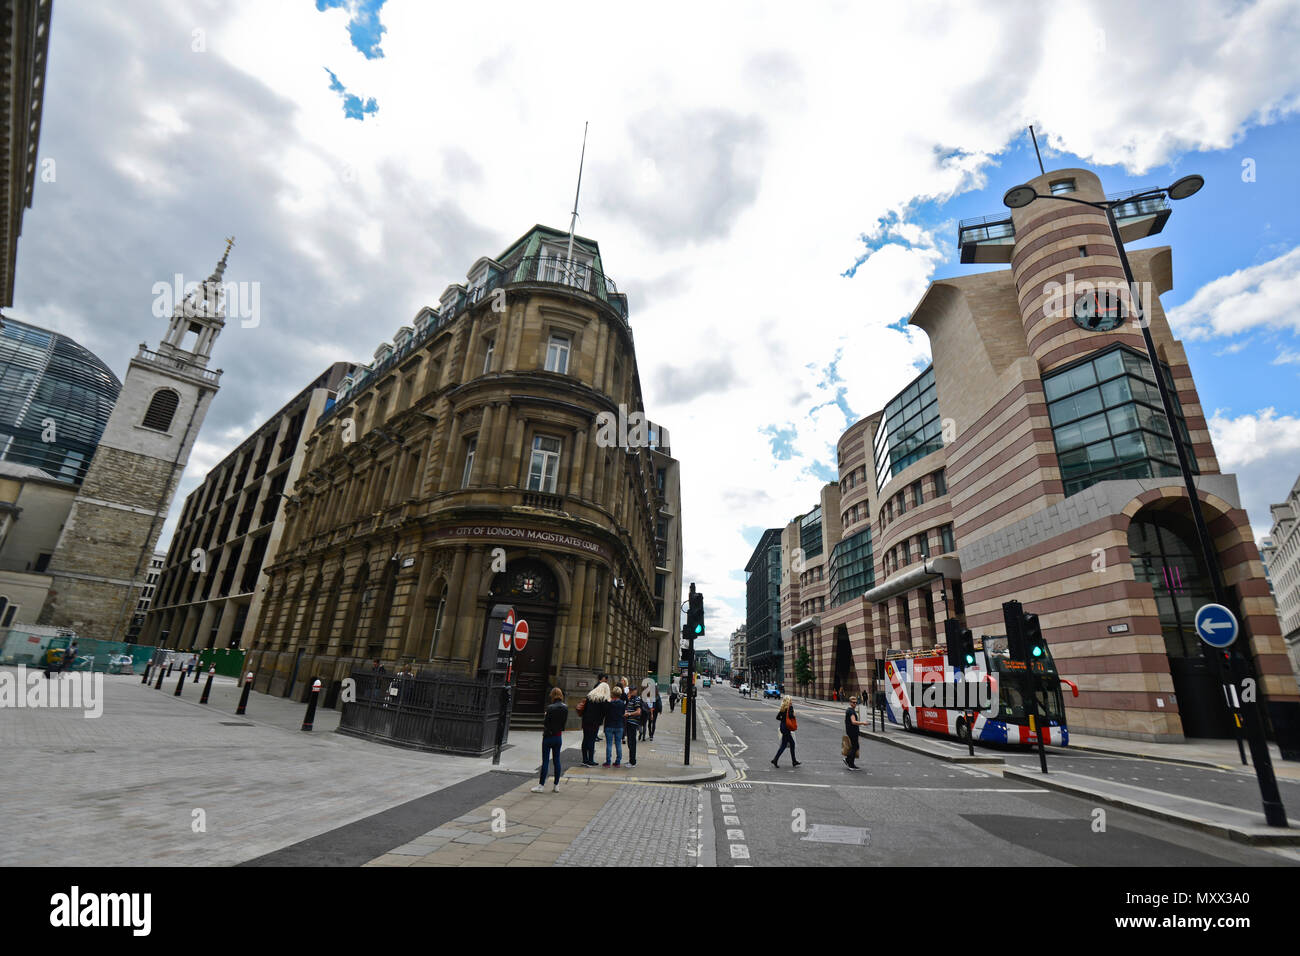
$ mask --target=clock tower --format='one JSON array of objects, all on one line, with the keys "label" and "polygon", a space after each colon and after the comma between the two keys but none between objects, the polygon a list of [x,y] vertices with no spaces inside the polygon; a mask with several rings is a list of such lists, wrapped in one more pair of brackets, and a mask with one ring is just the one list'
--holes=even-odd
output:
[{"label": "clock tower", "polygon": [[61,534],[47,571],[53,579],[39,623],[74,628],[79,636],[107,640],[123,640],[163,524],[195,440],[219,384],[221,370],[208,369],[212,348],[224,325],[223,277],[232,238],[211,276],[174,308],[163,339],[155,350],[141,342],[138,354],[131,359],[116,403]]}]

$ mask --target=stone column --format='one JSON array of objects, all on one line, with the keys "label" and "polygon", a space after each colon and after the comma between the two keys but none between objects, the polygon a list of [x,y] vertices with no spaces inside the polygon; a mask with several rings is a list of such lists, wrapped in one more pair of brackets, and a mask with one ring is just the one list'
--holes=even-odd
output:
[{"label": "stone column", "polygon": [[590,647],[589,640],[582,625],[582,614],[587,598],[587,584],[589,561],[578,560],[571,584],[571,596],[566,627],[565,652],[563,658],[563,666],[590,666],[588,658]]},{"label": "stone column", "polygon": [[462,629],[459,618],[461,603],[461,586],[465,569],[468,546],[463,546],[454,551],[451,574],[448,579],[448,591],[447,604],[444,610],[443,625],[445,635],[438,649],[443,652],[438,656],[445,660],[453,657],[458,641],[458,636]]},{"label": "stone column", "polygon": [[460,581],[455,642],[455,658],[470,661],[471,669],[476,668],[482,635],[479,629],[481,622],[477,604],[478,586],[484,560],[484,551],[480,548],[468,548]]}]

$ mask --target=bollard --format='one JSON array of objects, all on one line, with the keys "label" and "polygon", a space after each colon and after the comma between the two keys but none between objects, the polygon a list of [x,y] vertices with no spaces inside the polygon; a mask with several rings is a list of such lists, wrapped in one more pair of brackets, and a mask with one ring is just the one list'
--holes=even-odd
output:
[{"label": "bollard", "polygon": [[166,672],[166,676],[170,677],[173,671],[175,664],[174,658],[168,662]]},{"label": "bollard", "polygon": [[239,703],[236,711],[236,715],[245,715],[247,703],[251,688],[251,684],[254,676],[252,672],[247,672],[243,689]]},{"label": "bollard", "polygon": [[142,685],[148,685],[153,664],[151,659],[146,665],[142,681]]},{"label": "bollard", "polygon": [[193,683],[197,684],[199,681],[200,673],[201,669],[200,665],[196,662],[193,669],[194,673]]},{"label": "bollard", "polygon": [[306,715],[301,728],[302,731],[312,731],[319,693],[322,685],[320,680],[316,679],[313,684],[307,710]]},{"label": "bollard", "polygon": [[154,686],[157,689],[161,689],[163,681],[166,675],[166,669],[160,665],[157,676],[157,680]]},{"label": "bollard", "polygon": [[186,677],[186,673],[182,670],[176,688],[174,692],[174,696],[181,696]]},{"label": "bollard", "polygon": [[211,666],[209,670],[207,680],[200,699],[200,704],[207,705],[215,673],[215,666]]}]

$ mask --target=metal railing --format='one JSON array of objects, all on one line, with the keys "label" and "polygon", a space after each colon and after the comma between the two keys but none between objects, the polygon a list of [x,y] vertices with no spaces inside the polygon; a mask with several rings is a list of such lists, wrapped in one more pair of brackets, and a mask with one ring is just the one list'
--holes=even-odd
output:
[{"label": "metal railing", "polygon": [[355,682],[355,701],[344,702],[338,730],[342,733],[420,750],[482,757],[493,750],[506,687],[501,674],[489,674],[479,677],[427,671],[412,675],[354,671],[350,676]]},{"label": "metal railing", "polygon": [[215,383],[220,379],[221,370],[210,370],[198,365],[170,356],[165,356],[155,351],[148,349],[145,345],[140,344],[137,359],[177,369],[191,375],[197,376],[209,382]]}]

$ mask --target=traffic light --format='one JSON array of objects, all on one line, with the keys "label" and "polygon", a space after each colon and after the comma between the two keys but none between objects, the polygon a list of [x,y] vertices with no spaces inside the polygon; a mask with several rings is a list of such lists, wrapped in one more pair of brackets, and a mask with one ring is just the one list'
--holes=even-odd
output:
[{"label": "traffic light", "polygon": [[704,636],[705,632],[703,595],[695,590],[695,584],[691,583],[687,611],[687,633],[694,640]]},{"label": "traffic light", "polygon": [[948,618],[945,622],[945,627],[947,643],[947,656],[950,666],[962,669],[976,665],[976,660],[972,632],[962,627],[960,622],[952,618]]},{"label": "traffic light", "polygon": [[1023,617],[1023,637],[1025,650],[1027,655],[1024,659],[1028,662],[1045,662],[1047,657],[1047,647],[1041,629],[1037,614],[1025,613]]},{"label": "traffic light", "polygon": [[1008,658],[1012,661],[1026,662],[1027,658],[1027,652],[1024,633],[1024,616],[1022,604],[1017,601],[1004,602],[1002,606],[1007,637]]}]

